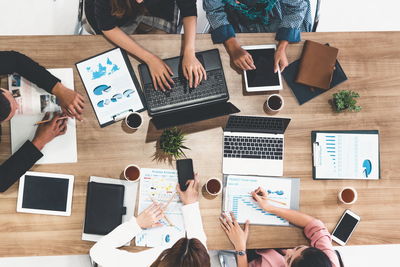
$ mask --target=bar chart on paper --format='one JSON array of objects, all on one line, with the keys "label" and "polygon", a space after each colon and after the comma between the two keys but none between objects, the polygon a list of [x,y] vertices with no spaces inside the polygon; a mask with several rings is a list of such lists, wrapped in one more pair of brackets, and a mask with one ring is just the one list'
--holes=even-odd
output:
[{"label": "bar chart on paper", "polygon": [[237,219],[239,223],[244,223],[247,219],[252,224],[289,226],[289,224],[286,220],[268,212],[259,207],[258,203],[253,199],[250,193],[259,187],[263,188],[268,194],[268,198],[273,201],[269,202],[273,205],[284,208],[298,208],[299,183],[298,179],[284,178],[262,177],[240,176],[230,176],[227,177],[224,198],[224,211],[227,212],[231,211]]}]

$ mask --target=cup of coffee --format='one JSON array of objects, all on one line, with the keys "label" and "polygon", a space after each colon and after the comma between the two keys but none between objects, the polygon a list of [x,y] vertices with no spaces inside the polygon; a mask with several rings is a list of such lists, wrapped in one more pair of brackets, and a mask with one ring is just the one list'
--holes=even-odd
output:
[{"label": "cup of coffee", "polygon": [[130,112],[126,118],[125,117],[125,122],[128,127],[132,129],[137,129],[142,125],[143,121],[143,119],[139,112],[132,112],[131,113]]},{"label": "cup of coffee", "polygon": [[358,195],[357,197],[357,192],[354,188],[350,187],[345,187],[339,192],[338,197],[341,203],[342,202],[344,204],[353,204],[356,202]]},{"label": "cup of coffee", "polygon": [[141,175],[141,171],[138,165],[131,164],[127,166],[124,171],[124,177],[127,181],[136,182],[140,180]]},{"label": "cup of coffee", "polygon": [[284,104],[284,102],[283,97],[278,94],[271,94],[273,95],[269,95],[264,105],[265,105],[265,110],[269,113],[274,114],[281,110],[283,108]]},{"label": "cup of coffee", "polygon": [[216,178],[211,178],[206,182],[205,186],[205,190],[206,188],[207,193],[213,196],[215,196],[221,193],[222,189],[222,184],[221,180],[220,180]]}]

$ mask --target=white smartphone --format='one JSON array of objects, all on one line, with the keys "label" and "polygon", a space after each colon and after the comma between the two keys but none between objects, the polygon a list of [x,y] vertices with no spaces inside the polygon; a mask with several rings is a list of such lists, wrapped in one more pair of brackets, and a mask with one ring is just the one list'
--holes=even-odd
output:
[{"label": "white smartphone", "polygon": [[332,239],[337,243],[342,246],[346,245],[346,244],[356,227],[360,221],[360,217],[351,211],[350,210],[346,210],[339,221],[332,233]]},{"label": "white smartphone", "polygon": [[252,56],[256,70],[244,71],[245,84],[247,92],[255,92],[277,90],[282,90],[282,80],[280,70],[276,73],[274,73],[274,58],[276,47],[275,43],[270,45],[264,45],[242,46],[242,48],[246,50]]}]

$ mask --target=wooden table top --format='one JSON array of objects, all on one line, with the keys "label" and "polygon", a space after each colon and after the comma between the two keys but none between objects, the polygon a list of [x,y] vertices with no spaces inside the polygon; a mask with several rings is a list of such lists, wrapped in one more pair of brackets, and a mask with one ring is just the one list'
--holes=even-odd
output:
[{"label": "wooden table top", "polygon": [[[286,105],[279,115],[293,118],[285,134],[284,176],[301,178],[301,197],[300,210],[324,221],[331,231],[346,208],[337,202],[337,193],[343,186],[353,186],[359,193],[358,201],[349,208],[361,216],[361,222],[350,240],[349,245],[400,243],[400,163],[400,130],[400,45],[400,32],[358,33],[305,33],[302,38],[327,43],[340,49],[339,60],[349,79],[337,87],[301,106],[297,102],[285,82],[282,93]],[[120,121],[101,130],[74,65],[79,61],[114,47],[101,36],[12,36],[0,38],[0,50],[15,50],[26,54],[48,68],[74,68],[75,88],[87,98],[83,122],[77,122],[78,150],[78,164],[35,165],[31,170],[36,171],[63,173],[75,175],[72,215],[68,217],[16,213],[17,183],[0,196],[0,256],[83,254],[88,252],[93,243],[80,240],[85,209],[86,186],[90,175],[119,178],[126,164],[135,163],[142,167],[175,169],[175,163],[157,161],[155,157],[157,139],[161,133],[150,126],[147,114],[143,113],[146,119],[144,125],[136,133],[129,133]],[[381,180],[375,181],[348,180],[344,181],[316,181],[312,179],[312,165],[310,131],[315,130],[353,130],[358,129],[376,129],[380,131]],[[181,127],[187,134],[188,157],[193,158],[195,167],[201,178],[201,186],[210,177],[222,177],[222,128],[227,118],[217,118]],[[242,76],[231,68],[228,55],[222,45],[213,45],[209,35],[198,35],[196,45],[198,51],[217,47],[220,51],[232,102],[246,115],[264,115],[263,106],[267,94],[248,94],[243,91]],[[250,226],[249,248],[292,247],[307,242],[300,229],[292,227]],[[221,196],[211,200],[201,194],[200,203],[204,226],[208,239],[208,249],[228,249],[233,248],[218,224],[218,219],[221,209]],[[162,58],[176,56],[180,54],[181,35],[139,35],[135,40]],[[363,109],[358,113],[333,113],[328,101],[339,89],[352,89],[361,95],[359,102]],[[241,45],[274,43],[274,34],[238,34]],[[0,148],[0,163],[10,156],[10,141],[9,124],[4,122]],[[289,45],[287,52],[290,63],[300,57],[303,43]],[[132,64],[137,74],[138,61],[131,56]],[[134,251],[138,249],[130,246],[129,250]]]}]

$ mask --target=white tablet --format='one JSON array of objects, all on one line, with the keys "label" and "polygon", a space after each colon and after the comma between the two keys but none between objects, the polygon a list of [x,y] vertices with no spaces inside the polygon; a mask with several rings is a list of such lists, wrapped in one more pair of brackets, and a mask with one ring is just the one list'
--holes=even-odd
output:
[{"label": "white tablet", "polygon": [[17,205],[17,212],[52,215],[70,216],[72,203],[73,190],[74,176],[70,175],[36,172],[27,172],[20,178]]},{"label": "white tablet", "polygon": [[245,84],[247,92],[255,92],[266,91],[279,90],[283,89],[282,84],[280,69],[277,73],[274,73],[274,58],[276,47],[275,43],[268,45],[262,45],[246,46],[242,46],[242,48],[248,51],[252,57],[256,68],[255,70],[248,71],[244,71]]}]

